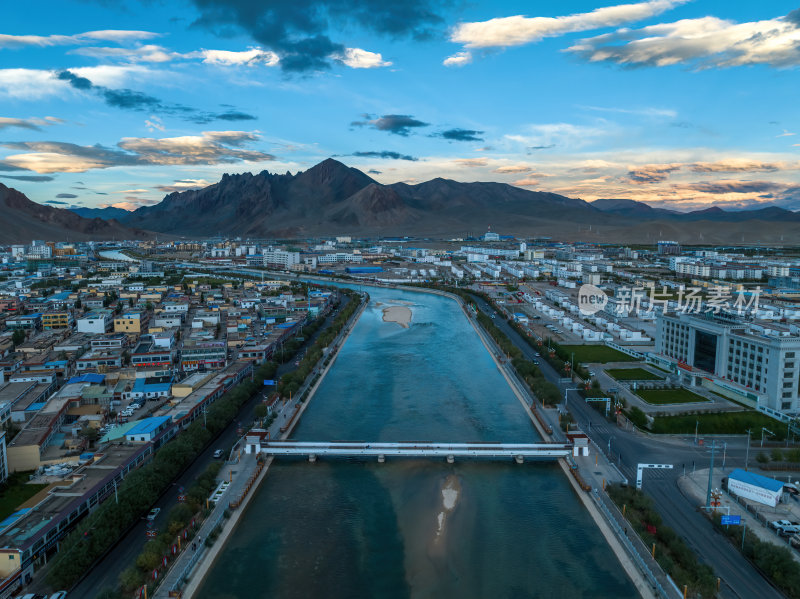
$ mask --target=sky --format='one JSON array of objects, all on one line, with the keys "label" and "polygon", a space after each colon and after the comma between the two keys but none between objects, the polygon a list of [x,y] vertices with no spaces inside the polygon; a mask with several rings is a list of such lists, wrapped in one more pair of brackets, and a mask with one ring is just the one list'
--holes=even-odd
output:
[{"label": "sky", "polygon": [[737,209],[771,205],[800,210],[800,125],[798,101],[800,54],[800,3],[795,1],[660,0],[620,3],[599,0],[521,1],[453,0],[39,0],[34,3],[6,3],[0,25],[0,181],[47,205],[134,208],[159,202],[167,193],[199,188],[218,181],[223,173],[300,171],[332,156],[383,183],[422,182],[438,176],[464,181],[493,181],[585,199],[626,198],[680,211],[713,207]]}]

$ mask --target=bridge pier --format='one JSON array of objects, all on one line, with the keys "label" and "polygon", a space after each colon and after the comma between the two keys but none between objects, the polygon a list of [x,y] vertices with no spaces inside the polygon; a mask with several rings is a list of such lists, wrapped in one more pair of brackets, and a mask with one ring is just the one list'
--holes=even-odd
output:
[{"label": "bridge pier", "polygon": [[523,464],[524,462],[524,456],[520,455],[515,455],[514,458],[517,464]]},{"label": "bridge pier", "polygon": [[448,464],[453,464],[455,460],[454,455],[448,455],[446,459]]},{"label": "bridge pier", "polygon": [[379,454],[377,460],[378,458],[378,463],[385,463],[385,455],[381,454]]},{"label": "bridge pier", "polygon": [[317,458],[316,454],[309,454],[308,459],[309,462],[311,463],[315,463],[317,459]]}]

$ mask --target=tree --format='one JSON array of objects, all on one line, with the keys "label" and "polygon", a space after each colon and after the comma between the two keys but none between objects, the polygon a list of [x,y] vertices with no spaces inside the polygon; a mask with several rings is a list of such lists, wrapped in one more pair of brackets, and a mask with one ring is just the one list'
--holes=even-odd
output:
[{"label": "tree", "polygon": [[756,457],[756,461],[761,464],[765,464],[769,462],[769,458],[765,452],[759,452]]},{"label": "tree", "polygon": [[628,417],[633,424],[639,428],[644,428],[647,424],[647,417],[645,413],[639,408],[637,406],[633,406],[628,413]]},{"label": "tree", "polygon": [[770,456],[772,461],[776,462],[780,462],[784,460],[783,452],[781,449],[777,448],[773,448],[771,451]]},{"label": "tree", "polygon": [[25,341],[26,335],[25,331],[21,329],[18,329],[13,332],[12,337],[12,341],[15,346],[19,345]]},{"label": "tree", "polygon": [[87,427],[82,428],[80,432],[80,436],[84,437],[90,444],[96,441],[99,437],[99,433],[97,429],[88,425]]},{"label": "tree", "polygon": [[267,414],[267,407],[263,404],[257,404],[254,409],[254,417],[259,420],[263,420]]},{"label": "tree", "polygon": [[122,360],[124,365],[130,365],[131,361],[131,357],[130,352],[126,350],[126,351],[123,352],[122,356]]}]

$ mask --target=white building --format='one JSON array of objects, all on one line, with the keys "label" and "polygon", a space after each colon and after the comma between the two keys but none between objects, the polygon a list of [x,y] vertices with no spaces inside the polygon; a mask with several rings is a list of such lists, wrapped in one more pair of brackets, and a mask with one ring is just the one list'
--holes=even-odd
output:
[{"label": "white building", "polygon": [[657,318],[656,352],[676,364],[684,382],[693,385],[702,385],[728,396],[734,395],[756,404],[786,413],[797,413],[800,409],[798,390],[800,367],[800,335],[777,327],[768,329],[739,321],[734,318],[721,315],[703,318],[687,314],[667,315],[659,314]]},{"label": "white building", "polygon": [[299,252],[289,252],[281,250],[265,250],[263,253],[263,261],[265,265],[278,266],[285,268],[289,268],[291,265],[300,264],[300,256]]},{"label": "white building", "polygon": [[111,312],[91,312],[76,320],[76,329],[78,332],[95,334],[104,334],[110,331],[113,325],[113,316]]}]

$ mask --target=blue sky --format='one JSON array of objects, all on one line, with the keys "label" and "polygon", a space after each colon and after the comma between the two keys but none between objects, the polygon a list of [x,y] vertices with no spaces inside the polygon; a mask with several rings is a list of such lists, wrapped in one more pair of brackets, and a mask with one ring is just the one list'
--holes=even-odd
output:
[{"label": "blue sky", "polygon": [[224,172],[303,170],[331,155],[385,183],[422,181],[439,176],[465,181],[490,180],[587,199],[630,198],[682,211],[718,205],[733,208],[770,204],[800,209],[800,125],[796,100],[800,59],[800,13],[797,2],[774,0],[764,3],[687,0],[516,2],[413,0],[386,2],[379,0],[60,0],[29,3],[9,3],[0,26],[0,181],[50,205],[117,206],[129,209],[159,201],[165,193],[215,183]]}]

